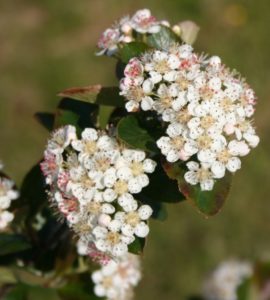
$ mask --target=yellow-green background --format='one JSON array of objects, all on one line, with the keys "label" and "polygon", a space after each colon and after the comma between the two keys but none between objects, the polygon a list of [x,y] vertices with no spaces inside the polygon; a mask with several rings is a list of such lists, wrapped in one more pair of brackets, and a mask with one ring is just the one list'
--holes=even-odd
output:
[{"label": "yellow-green background", "polygon": [[224,0],[124,0],[4,0],[0,0],[0,158],[6,163],[6,170],[20,183],[23,174],[41,157],[48,133],[36,123],[32,116],[37,111],[52,111],[57,103],[56,93],[68,87],[100,83],[106,85],[116,84],[114,76],[114,61],[107,58],[94,56],[96,42],[101,32],[115,20],[140,8],[149,7],[159,19],[168,19],[173,23],[190,18],[200,24],[201,32],[195,46],[197,50],[221,56],[228,65],[239,70],[253,87],[259,97],[256,116],[256,126],[261,139],[259,147],[243,160],[243,168],[235,176],[231,194],[222,212],[213,218],[206,219],[199,214],[187,203],[168,207],[169,218],[165,223],[153,222],[147,249],[144,256],[144,279],[137,290],[137,299],[143,300],[160,299],[174,300],[181,299],[186,295],[200,290],[200,285],[205,273],[223,259],[233,257],[250,259],[267,256],[270,251],[270,122],[269,118],[270,66],[270,39],[269,34],[270,0],[262,0],[228,1]]}]

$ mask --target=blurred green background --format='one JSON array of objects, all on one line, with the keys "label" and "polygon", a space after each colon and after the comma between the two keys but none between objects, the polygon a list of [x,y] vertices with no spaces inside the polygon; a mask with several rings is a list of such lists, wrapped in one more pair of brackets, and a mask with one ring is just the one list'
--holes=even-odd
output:
[{"label": "blurred green background", "polygon": [[152,221],[152,230],[144,257],[144,278],[137,290],[136,300],[157,299],[175,300],[200,290],[201,282],[206,273],[221,260],[233,257],[251,259],[270,255],[270,118],[269,107],[270,77],[269,0],[245,0],[241,1],[219,0],[95,0],[39,0],[0,0],[0,142],[0,157],[5,163],[7,172],[20,183],[23,175],[41,156],[48,133],[36,123],[32,116],[37,111],[53,111],[57,103],[56,93],[69,87],[100,83],[106,85],[116,84],[114,73],[114,61],[105,57],[94,56],[96,42],[102,31],[117,19],[140,8],[148,7],[160,19],[169,19],[172,24],[185,19],[191,19],[197,22],[202,29],[195,46],[196,50],[219,55],[229,66],[237,69],[244,75],[255,90],[259,98],[256,116],[256,124],[261,140],[260,146],[244,159],[243,168],[235,176],[231,194],[222,212],[217,216],[207,219],[200,215],[187,203],[175,206],[168,206],[168,220],[164,223]]}]

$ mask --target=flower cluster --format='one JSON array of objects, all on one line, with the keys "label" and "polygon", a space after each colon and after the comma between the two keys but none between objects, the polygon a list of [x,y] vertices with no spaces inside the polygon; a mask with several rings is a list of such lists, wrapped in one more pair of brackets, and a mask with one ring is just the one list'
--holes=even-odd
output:
[{"label": "flower cluster", "polygon": [[[12,200],[16,200],[19,196],[19,192],[14,189],[15,183],[11,180],[1,175],[0,176],[0,230],[4,230],[13,219],[14,217],[13,213],[9,212],[8,209],[10,207]],[[0,161],[0,171],[2,170],[3,166]]]},{"label": "flower cluster", "polygon": [[213,273],[204,284],[204,295],[205,299],[210,300],[238,300],[237,293],[237,289],[245,279],[252,277],[252,267],[249,263],[243,262],[232,261],[228,261],[221,264]]},{"label": "flower cluster", "polygon": [[201,190],[212,190],[216,179],[224,177],[226,170],[233,173],[242,167],[240,157],[247,155],[252,148],[257,146],[259,139],[252,124],[252,119],[256,97],[253,90],[249,86],[236,72],[232,72],[222,64],[221,59],[215,55],[209,58],[195,54],[190,44],[174,45],[169,51],[153,51],[145,54],[140,58],[134,58],[129,61],[124,72],[125,77],[120,82],[121,94],[127,99],[126,108],[128,112],[134,112],[140,109],[155,111],[166,126],[166,134],[158,139],[157,145],[168,162],[185,161],[188,169],[185,175],[185,180],[192,185],[200,184]]},{"label": "flower cluster", "polygon": [[137,11],[132,17],[124,17],[116,24],[111,28],[106,29],[103,33],[98,42],[98,48],[102,50],[97,55],[101,55],[105,53],[110,56],[116,52],[120,43],[127,43],[135,41],[135,35],[142,34],[152,33],[156,33],[160,31],[160,26],[170,26],[167,21],[159,21],[151,14],[150,10],[146,9],[142,9]]},{"label": "flower cluster", "polygon": [[133,288],[137,285],[141,278],[140,263],[139,257],[131,254],[128,254],[123,257],[117,262],[111,260],[106,266],[102,266],[100,270],[93,272],[92,279],[95,285],[94,290],[95,294],[99,297],[106,297],[107,300],[129,300],[133,299]]},{"label": "flower cluster", "polygon": [[55,131],[48,143],[44,156],[44,160],[41,164],[41,168],[46,178],[46,182],[50,185],[50,193],[52,201],[65,217],[69,225],[78,235],[82,243],[86,245],[90,256],[107,261],[109,257],[116,258],[126,254],[129,246],[138,237],[143,238],[147,236],[149,232],[147,221],[153,212],[149,205],[140,205],[133,195],[141,192],[143,188],[149,184],[147,173],[152,173],[157,165],[154,161],[146,157],[145,152],[137,150],[127,149],[118,143],[116,139],[92,128],[87,128],[82,132],[80,140],[76,134],[76,129],[72,126],[65,126]]}]

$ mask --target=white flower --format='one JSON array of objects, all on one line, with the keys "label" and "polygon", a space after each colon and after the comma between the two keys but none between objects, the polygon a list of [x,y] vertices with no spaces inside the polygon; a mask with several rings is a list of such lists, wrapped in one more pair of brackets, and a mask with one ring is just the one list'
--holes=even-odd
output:
[{"label": "white flower", "polygon": [[[149,207],[148,212],[139,207],[138,201],[133,198],[133,194],[139,193],[149,182],[148,173],[155,172],[156,162],[146,157],[145,151],[126,149],[115,139],[100,131],[88,127],[82,131],[81,138],[72,139],[56,154],[50,153],[51,141],[49,140],[47,149],[45,151],[45,158],[41,165],[46,181],[50,186],[51,200],[65,218],[68,224],[75,232],[83,243],[78,250],[82,253],[87,252],[95,260],[105,261],[109,257],[114,258],[122,256],[128,251],[128,245],[135,240],[135,235],[125,234],[122,230],[124,223],[114,217],[119,213],[130,215],[140,212],[139,224],[134,225],[134,234],[141,237],[147,235],[149,231],[148,225],[144,221],[149,214]],[[65,132],[67,128],[63,127],[54,133],[53,138]]]},{"label": "white flower", "polygon": [[94,290],[96,296],[101,297],[105,297],[109,300],[131,300],[133,297],[133,288],[137,285],[141,278],[140,263],[139,259],[137,256],[130,254],[123,256],[123,258],[117,262],[112,260],[109,262],[99,270],[95,271],[92,275],[92,279],[95,285]]},{"label": "white flower", "polygon": [[[1,175],[0,178],[0,230],[4,230],[13,219],[14,217],[13,213],[9,212],[8,210],[11,204],[11,202],[19,197],[19,193],[18,191],[14,189],[15,183],[11,180]],[[1,163],[1,168],[2,170],[3,166]]]},{"label": "white flower", "polygon": [[244,262],[232,261],[227,261],[220,264],[214,272],[209,277],[204,284],[203,293],[206,300],[238,300],[237,294],[237,290],[243,281],[251,276],[253,272],[252,267],[249,263]]},{"label": "white flower", "polygon": [[133,16],[130,21],[130,26],[136,31],[140,33],[156,33],[160,30],[160,26],[156,20],[157,19],[153,16],[151,14],[150,10],[146,9],[144,9],[136,12]]},{"label": "white flower", "polygon": [[189,171],[185,173],[184,177],[186,181],[192,185],[195,185],[199,183],[202,190],[204,191],[208,191],[213,189],[214,183],[214,176],[213,174],[207,165],[203,164],[201,164],[201,166],[196,162],[191,161],[187,163],[187,165]]},{"label": "white flower", "polygon": [[110,56],[114,54],[117,50],[117,45],[121,38],[119,29],[115,28],[116,29],[108,28],[103,33],[98,42],[98,47],[103,50],[97,53],[97,55],[101,55],[105,53],[106,52],[108,56]]},{"label": "white flower", "polygon": [[[136,64],[140,66],[140,73],[135,78],[126,73],[122,81],[126,85],[120,85],[121,93],[128,100],[127,105],[127,111],[150,110],[155,111],[162,121],[165,129],[167,125],[166,134],[157,139],[157,145],[168,162],[187,161],[191,159],[201,164],[207,165],[210,176],[207,183],[193,176],[193,169],[186,177],[192,185],[202,181],[201,187],[208,190],[213,188],[213,181],[210,177],[217,179],[224,177],[226,171],[235,172],[241,167],[240,157],[248,154],[250,150],[258,145],[259,139],[252,124],[251,118],[255,110],[256,97],[253,90],[236,73],[231,71],[223,65],[220,58],[215,56],[209,58],[195,53],[190,45],[184,44],[182,45],[175,45],[167,51],[155,50],[143,55],[140,59],[136,59]],[[151,81],[151,89],[147,90],[151,92],[151,101],[146,105],[142,104],[146,96],[143,90],[144,85],[148,85]],[[229,157],[224,160],[223,155],[224,147],[228,148]],[[130,103],[130,94],[136,94],[136,100],[132,99]],[[131,60],[131,66],[127,65],[127,70],[134,64]],[[136,81],[136,86],[131,83]]]}]

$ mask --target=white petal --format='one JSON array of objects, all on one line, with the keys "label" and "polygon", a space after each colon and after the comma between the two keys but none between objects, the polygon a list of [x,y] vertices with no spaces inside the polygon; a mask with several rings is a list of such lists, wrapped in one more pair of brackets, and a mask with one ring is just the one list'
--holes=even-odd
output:
[{"label": "white petal", "polygon": [[146,220],[149,219],[153,212],[152,208],[148,205],[143,205],[138,209],[138,213],[140,217],[142,220]]},{"label": "white petal", "polygon": [[82,137],[82,139],[89,141],[93,141],[97,140],[98,136],[97,131],[95,129],[91,128],[88,128],[84,129],[84,130],[81,135]]},{"label": "white petal", "polygon": [[192,185],[196,185],[198,182],[198,178],[195,172],[193,171],[189,171],[185,173],[184,176],[185,180]]},{"label": "white petal", "polygon": [[135,230],[135,234],[139,237],[143,238],[147,236],[149,232],[149,227],[145,222],[141,222],[136,226]]},{"label": "white petal", "polygon": [[225,175],[226,168],[225,168],[224,164],[223,164],[220,162],[214,162],[211,167],[211,170],[214,175],[215,178],[223,178]]},{"label": "white petal", "polygon": [[235,172],[241,168],[241,160],[237,157],[232,157],[228,162],[226,166],[229,171],[231,172]]},{"label": "white petal", "polygon": [[157,164],[156,162],[152,160],[147,158],[147,159],[144,160],[143,164],[143,168],[146,173],[153,173],[155,169]]},{"label": "white petal", "polygon": [[103,197],[104,201],[109,202],[110,202],[114,201],[117,197],[117,195],[113,189],[106,189],[103,194]]},{"label": "white petal", "polygon": [[210,179],[208,180],[207,180],[200,182],[200,186],[203,191],[209,191],[213,189],[214,184],[214,180]]}]

